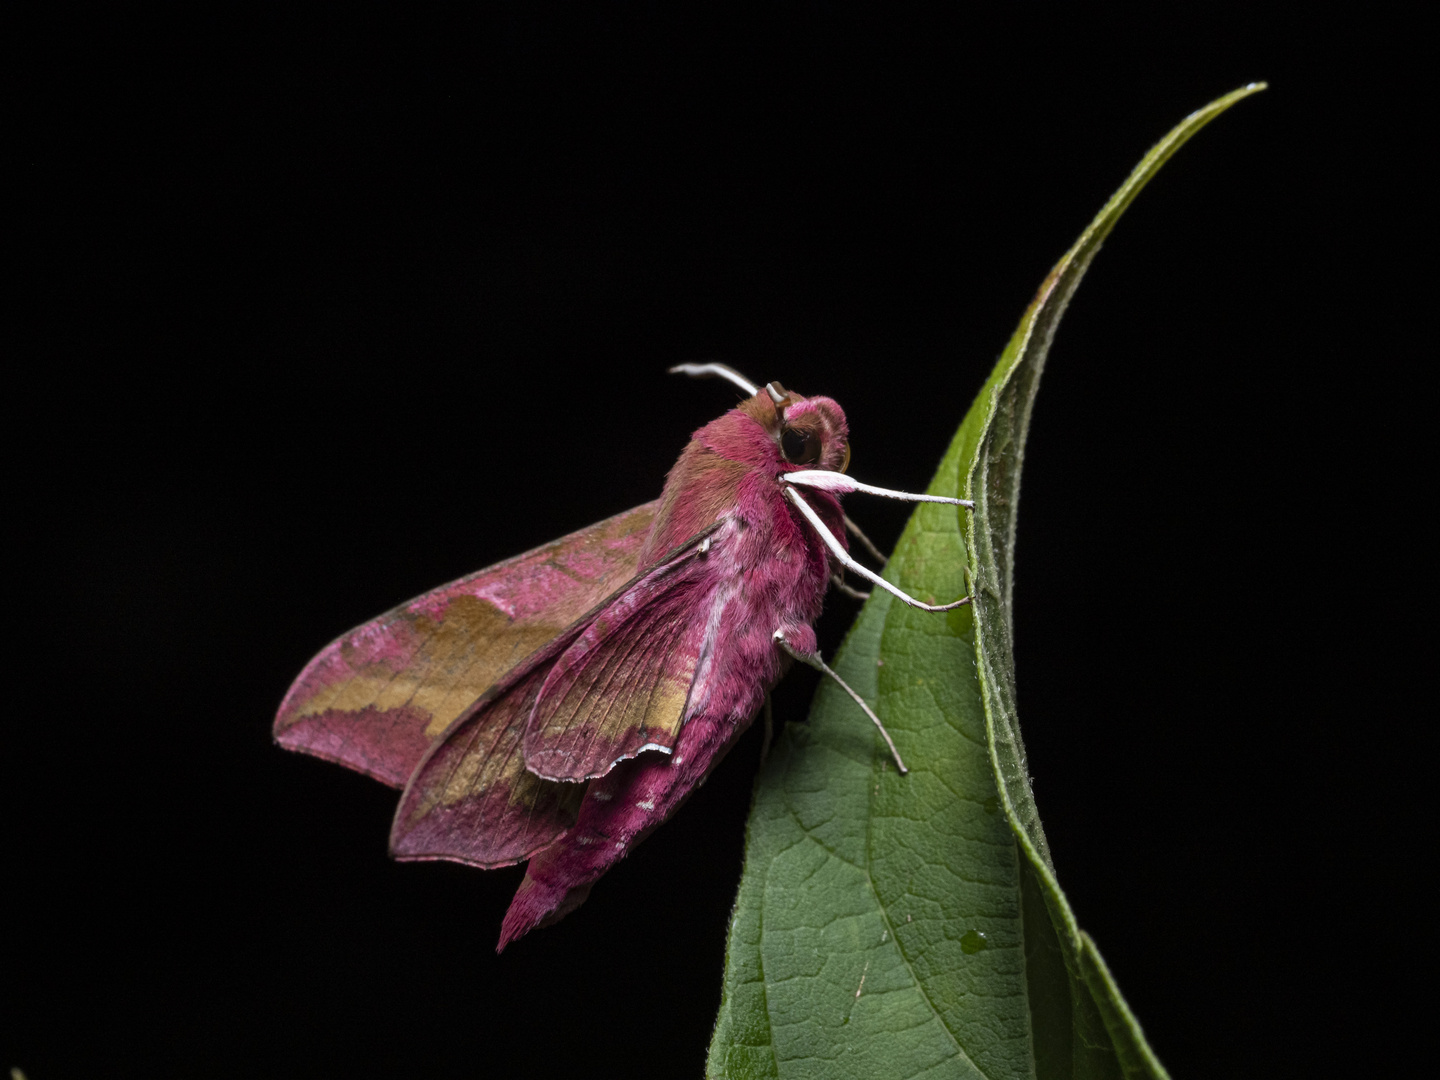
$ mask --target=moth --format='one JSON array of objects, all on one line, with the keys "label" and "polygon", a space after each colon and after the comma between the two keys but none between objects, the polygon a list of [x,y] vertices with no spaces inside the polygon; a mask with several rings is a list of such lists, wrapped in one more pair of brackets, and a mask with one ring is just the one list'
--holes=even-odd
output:
[{"label": "moth", "polygon": [[747,396],[738,405],[696,431],[670,471],[659,498],[429,592],[349,632],[327,646],[303,669],[281,704],[272,730],[280,745],[338,763],[402,790],[390,837],[390,854],[399,860],[450,860],[487,869],[528,861],[527,871],[503,921],[497,952],[535,927],[555,922],[583,902],[596,880],[682,805],[765,707],[768,745],[768,691],[796,659],[839,681],[880,730],[901,774],[907,770],[879,718],[819,657],[813,626],[832,583],[857,596],[841,576],[846,569],[926,611],[947,611],[970,601],[926,605],[883,579],[848,554],[847,528],[879,555],[842,511],[840,497],[851,492],[971,507],[967,501],[878,489],[845,476],[851,453],[846,415],[832,398],[802,396],[772,382],[761,388],[723,364],[685,364],[671,371],[729,379]]}]

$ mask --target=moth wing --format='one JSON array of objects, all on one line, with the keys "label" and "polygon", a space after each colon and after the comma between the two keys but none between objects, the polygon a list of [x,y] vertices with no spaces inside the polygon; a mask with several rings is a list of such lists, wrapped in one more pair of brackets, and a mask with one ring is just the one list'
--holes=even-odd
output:
[{"label": "moth wing", "polygon": [[452,730],[434,743],[418,765],[398,806],[391,834],[391,855],[400,860],[449,860],[489,869],[525,860],[563,835],[574,823],[587,785],[547,781],[525,768],[523,738],[527,719],[554,660],[576,637],[584,625],[584,619],[509,672],[452,725]]},{"label": "moth wing", "polygon": [[338,638],[312,659],[287,693],[274,722],[274,736],[283,746],[342,764],[397,788],[403,786],[432,742],[521,661],[545,646],[634,575],[658,505],[653,501],[426,593]]},{"label": "moth wing", "polygon": [[[611,643],[633,640],[628,635],[609,633],[587,638],[599,625],[658,627],[664,620],[633,617],[678,612],[702,573],[696,573],[698,543],[714,528],[678,547],[507,675],[435,742],[413,773],[397,808],[391,836],[391,854],[402,860],[446,859],[486,868],[504,865],[529,857],[569,829],[587,785],[565,777],[537,775],[530,760],[528,729],[533,731],[542,703],[555,685],[567,688],[580,684],[567,673],[602,670],[593,663],[570,664],[557,679],[557,667],[582,641],[593,640],[599,644],[582,651],[597,660],[611,651]],[[684,697],[681,693],[670,727],[669,747],[683,717]],[[583,767],[567,769],[579,781],[586,780]],[[640,668],[607,668],[616,677]],[[607,748],[595,758],[613,765]]]},{"label": "moth wing", "polygon": [[690,555],[660,565],[607,605],[556,659],[536,699],[524,736],[525,765],[538,776],[553,780],[582,781],[602,776],[621,761],[650,749],[671,752],[679,733],[704,643],[714,579],[703,559]]}]

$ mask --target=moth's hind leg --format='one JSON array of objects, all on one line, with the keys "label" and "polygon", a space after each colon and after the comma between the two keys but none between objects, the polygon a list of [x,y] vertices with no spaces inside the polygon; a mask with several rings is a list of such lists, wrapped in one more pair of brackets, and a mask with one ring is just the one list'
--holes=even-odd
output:
[{"label": "moth's hind leg", "polygon": [[892,755],[899,771],[902,775],[908,772],[891,737],[878,717],[860,696],[823,661],[814,647],[814,634],[807,626],[804,630],[809,631],[808,640],[804,640],[804,633],[788,632],[798,639],[794,644],[787,638],[787,630],[783,628],[775,630],[773,637],[779,648],[795,659],[812,667],[834,680],[854,700],[877,727]]}]

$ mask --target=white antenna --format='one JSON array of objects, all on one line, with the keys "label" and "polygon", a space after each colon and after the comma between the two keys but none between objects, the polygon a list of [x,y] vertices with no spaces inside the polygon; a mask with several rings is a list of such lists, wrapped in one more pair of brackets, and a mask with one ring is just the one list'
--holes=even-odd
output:
[{"label": "white antenna", "polygon": [[721,377],[731,382],[745,392],[747,396],[753,396],[759,392],[759,387],[729,366],[721,363],[684,363],[669,368],[667,373],[684,374],[694,378]]}]

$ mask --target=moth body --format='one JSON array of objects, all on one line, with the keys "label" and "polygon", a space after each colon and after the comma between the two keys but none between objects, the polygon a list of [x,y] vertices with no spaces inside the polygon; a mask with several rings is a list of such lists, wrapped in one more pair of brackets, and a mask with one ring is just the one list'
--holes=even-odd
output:
[{"label": "moth body", "polygon": [[[447,859],[487,868],[528,860],[527,873],[504,920],[499,947],[573,910],[600,876],[683,803],[745,731],[794,657],[820,667],[813,627],[830,583],[849,558],[836,478],[850,460],[844,411],[828,397],[803,398],[771,384],[695,432],[666,479],[660,499],[424,595],[339,638],[312,660],[285,698],[275,723],[276,739],[284,746],[336,761],[403,789],[391,835],[392,855],[409,860]],[[726,369],[720,372],[750,390],[755,387]],[[813,475],[802,499],[794,487]]]}]

